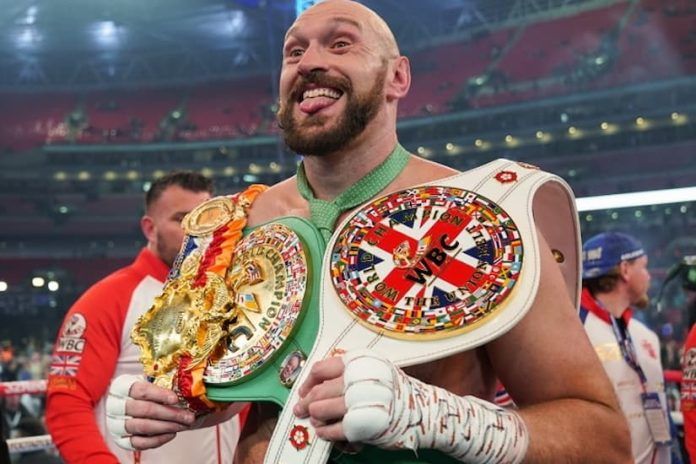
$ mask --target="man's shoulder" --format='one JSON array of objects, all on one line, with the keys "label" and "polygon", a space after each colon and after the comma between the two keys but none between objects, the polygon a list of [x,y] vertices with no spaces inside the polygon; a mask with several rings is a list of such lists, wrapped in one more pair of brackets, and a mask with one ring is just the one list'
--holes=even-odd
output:
[{"label": "man's shoulder", "polygon": [[414,156],[413,156],[403,175],[413,183],[424,183],[456,175],[461,173],[461,171],[439,163]]},{"label": "man's shoulder", "polygon": [[110,299],[115,299],[124,292],[134,289],[146,276],[134,269],[133,263],[114,271],[93,284],[83,295],[84,297],[94,296],[98,297],[103,294],[110,295]]},{"label": "man's shoulder", "polygon": [[293,176],[289,178],[273,185],[259,195],[254,202],[249,210],[248,223],[251,226],[256,226],[270,221],[277,218],[287,216],[306,216],[303,212],[308,208],[305,200],[300,195],[297,188],[296,177]]},{"label": "man's shoulder", "polygon": [[501,171],[516,169],[528,173],[540,173],[547,174],[536,166],[531,164],[503,158],[498,158],[462,171],[450,167],[433,161],[421,158],[416,156],[412,156],[411,160],[401,176],[399,176],[399,184],[406,184],[417,185],[436,181],[458,175],[465,175],[472,178],[491,176]]},{"label": "man's shoulder", "polygon": [[653,339],[658,342],[659,338],[657,333],[649,327],[646,323],[639,319],[633,317],[631,320],[631,329],[632,331],[641,335],[645,338],[649,338]]},{"label": "man's shoulder", "polygon": [[684,349],[692,348],[696,348],[696,324],[694,324],[689,331],[685,341],[684,344]]}]

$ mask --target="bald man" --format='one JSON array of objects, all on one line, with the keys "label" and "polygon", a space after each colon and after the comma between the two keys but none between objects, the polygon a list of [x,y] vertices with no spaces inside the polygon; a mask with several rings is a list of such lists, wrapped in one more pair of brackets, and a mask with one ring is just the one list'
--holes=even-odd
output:
[{"label": "bald man", "polygon": [[[481,347],[403,371],[376,354],[351,354],[317,361],[299,391],[302,399],[290,406],[298,418],[310,418],[318,437],[335,442],[356,441],[390,449],[434,448],[460,462],[631,462],[629,433],[608,380],[578,320],[567,288],[578,282],[577,268],[569,278],[561,273],[545,239],[546,229],[536,234],[541,278],[534,294],[526,296],[531,309],[510,331]],[[354,1],[328,0],[305,11],[288,30],[284,40],[278,118],[287,146],[305,156],[297,175],[262,192],[249,211],[248,225],[252,227],[287,215],[311,219],[321,232],[330,236],[335,225],[351,213],[353,205],[328,220],[315,205],[336,205],[351,187],[378,171],[382,184],[370,178],[372,193],[366,200],[457,174],[453,169],[409,155],[398,143],[396,129],[397,103],[408,94],[411,81],[409,60],[401,55],[388,25],[374,12]],[[192,412],[174,408],[176,394],[138,381],[128,389],[123,423],[116,428],[128,445],[140,450],[160,445],[195,422]],[[374,377],[387,384],[379,411],[360,422],[345,395],[351,385],[365,385],[363,394],[371,398],[369,380]],[[245,463],[262,462],[273,423],[273,418],[252,430],[238,449],[237,462]],[[428,418],[418,431],[410,430],[408,436],[394,432],[405,413],[403,405],[418,397]],[[500,379],[519,406],[517,413],[492,406],[496,379]],[[471,430],[451,421],[453,417],[475,419],[478,432],[469,437]],[[208,426],[236,412],[238,404],[206,418]],[[388,410],[384,423],[368,420]],[[506,176],[498,178],[500,185],[510,181]],[[370,369],[356,369],[349,366],[366,365]]]}]

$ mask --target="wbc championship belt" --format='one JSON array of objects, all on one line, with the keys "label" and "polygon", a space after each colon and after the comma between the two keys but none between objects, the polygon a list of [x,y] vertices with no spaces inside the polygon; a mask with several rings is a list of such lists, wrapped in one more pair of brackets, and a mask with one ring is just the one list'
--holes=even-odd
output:
[{"label": "wbc championship belt", "polygon": [[[539,256],[536,233],[531,207],[536,191],[553,179],[572,204],[572,196],[563,181],[532,166],[507,160],[497,160],[473,170],[429,184],[393,193],[365,204],[339,225],[327,246],[321,272],[320,318],[316,340],[307,360],[308,364],[352,349],[367,348],[403,367],[435,360],[478,347],[504,334],[522,318],[531,306],[539,281]],[[326,462],[332,445],[316,436],[309,420],[295,417],[290,406],[282,411],[265,458],[265,463],[313,464]],[[374,449],[379,455],[358,455],[352,461],[341,456],[340,462],[373,463],[449,462],[450,458],[431,450],[419,450],[420,460],[411,452],[390,452]],[[301,372],[287,401],[291,405],[299,401],[298,388],[310,373],[307,368]]]},{"label": "wbc championship belt", "polygon": [[314,341],[319,317],[318,311],[307,311],[308,301],[319,299],[316,280],[325,243],[318,230],[303,218],[284,218],[252,229],[246,228],[246,213],[255,198],[265,187],[253,186],[235,197],[218,197],[201,204],[187,215],[182,222],[186,237],[161,294],[134,326],[131,337],[141,349],[141,360],[145,372],[156,385],[171,389],[179,395],[182,405],[199,413],[225,406],[218,403],[242,400],[271,400],[283,405]]},{"label": "wbc championship belt", "polygon": [[239,316],[229,331],[223,356],[208,364],[204,377],[208,399],[219,402],[244,401],[272,401],[283,407],[315,341],[319,318],[319,309],[310,307],[311,302],[319,301],[319,274],[324,246],[324,240],[318,230],[307,220],[294,217],[286,217],[250,230],[235,251],[234,264],[229,274],[229,281],[234,282]]}]

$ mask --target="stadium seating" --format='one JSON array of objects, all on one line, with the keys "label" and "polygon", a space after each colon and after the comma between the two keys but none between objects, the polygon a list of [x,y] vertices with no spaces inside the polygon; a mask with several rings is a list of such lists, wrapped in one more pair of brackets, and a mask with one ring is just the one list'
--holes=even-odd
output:
[{"label": "stadium seating", "polygon": [[[465,41],[443,44],[412,53],[413,71],[412,91],[400,106],[400,117],[419,117],[470,108],[487,107],[569,93],[585,89],[599,89],[696,74],[696,34],[693,30],[694,10],[687,1],[643,0],[637,3],[619,2],[609,6],[568,16],[476,34]],[[118,143],[166,140],[210,140],[245,137],[274,132],[272,108],[274,101],[270,74],[179,88],[100,91],[81,94],[70,93],[18,94],[0,95],[0,150],[21,151],[48,143]],[[84,118],[72,131],[67,122],[71,113],[82,110]],[[162,125],[175,109],[180,111],[180,118],[171,121],[168,131]],[[482,76],[493,79],[477,88],[473,80]]]}]

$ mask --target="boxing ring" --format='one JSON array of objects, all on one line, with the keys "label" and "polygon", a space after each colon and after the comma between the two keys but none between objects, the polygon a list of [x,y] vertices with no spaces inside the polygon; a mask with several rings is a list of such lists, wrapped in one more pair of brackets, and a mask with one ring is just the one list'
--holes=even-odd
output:
[{"label": "boxing ring", "polygon": [[[46,450],[55,447],[49,434],[36,436],[8,439],[7,442],[10,454],[18,454],[41,450]],[[45,394],[47,386],[47,380],[31,380],[27,381],[0,382],[0,397],[28,394],[32,395]]]}]

